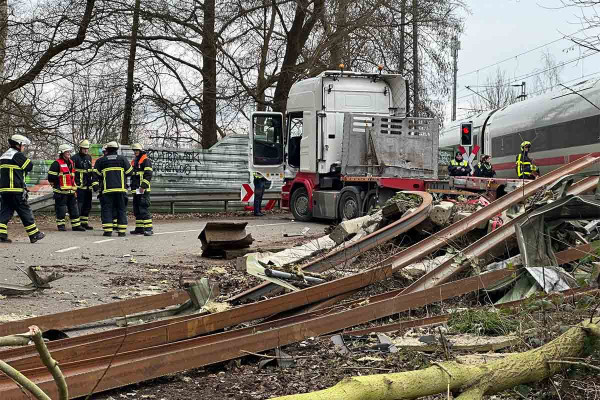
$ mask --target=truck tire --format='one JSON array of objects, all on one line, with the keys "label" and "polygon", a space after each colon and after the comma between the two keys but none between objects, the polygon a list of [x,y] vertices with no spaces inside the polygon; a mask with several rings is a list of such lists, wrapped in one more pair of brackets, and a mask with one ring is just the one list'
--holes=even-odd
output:
[{"label": "truck tire", "polygon": [[362,215],[367,215],[373,209],[377,206],[378,202],[377,190],[373,189],[368,192],[367,193],[363,201],[363,211]]},{"label": "truck tire", "polygon": [[290,204],[290,208],[295,220],[306,222],[310,221],[312,218],[312,213],[309,209],[309,199],[307,191],[305,187],[300,187],[293,192],[291,197]]},{"label": "truck tire", "polygon": [[339,216],[341,220],[348,219],[353,219],[359,217],[361,213],[361,204],[356,193],[350,190],[348,190],[343,192],[339,202]]}]

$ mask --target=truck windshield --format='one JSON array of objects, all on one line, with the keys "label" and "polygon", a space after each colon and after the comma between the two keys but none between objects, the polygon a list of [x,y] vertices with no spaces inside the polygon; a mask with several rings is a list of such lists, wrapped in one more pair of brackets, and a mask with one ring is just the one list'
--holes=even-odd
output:
[{"label": "truck windshield", "polygon": [[253,115],[253,132],[254,136],[253,141],[253,159],[255,165],[280,165],[283,161],[282,118],[278,115]]}]

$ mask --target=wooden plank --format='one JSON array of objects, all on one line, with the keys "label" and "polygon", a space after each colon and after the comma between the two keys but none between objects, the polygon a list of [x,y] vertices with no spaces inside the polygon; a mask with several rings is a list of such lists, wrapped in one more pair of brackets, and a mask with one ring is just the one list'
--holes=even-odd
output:
[{"label": "wooden plank", "polygon": [[0,325],[0,336],[5,336],[15,334],[20,334],[28,331],[28,327],[32,325],[37,325],[41,330],[54,329],[61,329],[104,320],[116,317],[122,317],[129,314],[152,310],[182,303],[190,299],[186,291],[179,290],[151,296],[147,296],[79,309],[16,321],[7,322]]}]

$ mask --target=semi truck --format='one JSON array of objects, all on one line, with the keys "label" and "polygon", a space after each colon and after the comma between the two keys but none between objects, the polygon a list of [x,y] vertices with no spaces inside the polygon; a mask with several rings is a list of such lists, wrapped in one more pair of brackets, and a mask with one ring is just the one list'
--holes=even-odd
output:
[{"label": "semi truck", "polygon": [[282,186],[281,207],[291,211],[295,219],[305,221],[315,218],[336,220],[357,218],[373,207],[384,202],[400,190],[426,191],[426,181],[437,181],[438,172],[439,120],[407,115],[408,94],[406,80],[398,74],[352,72],[342,70],[326,71],[315,77],[302,80],[292,85],[287,102],[285,115],[275,112],[254,112],[251,117],[248,163],[251,177],[255,171],[274,184]]}]

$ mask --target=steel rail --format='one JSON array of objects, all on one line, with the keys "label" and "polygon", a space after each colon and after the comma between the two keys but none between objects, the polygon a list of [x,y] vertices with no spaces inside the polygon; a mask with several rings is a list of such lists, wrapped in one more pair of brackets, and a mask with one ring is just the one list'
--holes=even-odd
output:
[{"label": "steel rail", "polygon": [[563,166],[537,179],[524,184],[521,188],[503,196],[464,219],[460,220],[412,246],[399,252],[378,264],[379,265],[391,265],[394,270],[401,268],[415,262],[472,230],[482,223],[486,222],[511,206],[522,201],[544,187],[553,183],[559,178],[565,175],[573,174],[592,165],[600,160],[600,158],[588,155]]},{"label": "steel rail", "polygon": [[[244,355],[243,350],[257,352],[300,341],[311,337],[329,333],[405,311],[485,288],[500,280],[512,275],[515,271],[500,270],[468,278],[410,295],[403,295],[348,310],[316,317],[299,324],[293,324],[223,340],[229,332],[191,339],[149,348],[70,363],[60,363],[69,388],[69,394],[72,398],[87,395],[99,380],[97,391],[102,391],[189,369],[237,358]],[[52,397],[56,395],[56,387],[51,375],[44,367],[22,372],[37,384]],[[22,399],[23,394],[20,389],[7,377],[0,377],[0,397],[4,400]]]},{"label": "steel rail", "polygon": [[[353,243],[341,245],[333,251],[317,259],[302,267],[302,271],[317,272],[322,272],[337,265],[344,263],[361,253],[373,248],[392,239],[416,226],[428,217],[432,207],[433,199],[429,193],[423,192],[405,192],[420,196],[422,199],[421,204],[413,212],[386,226],[372,233]],[[235,296],[232,297],[227,301],[235,303],[241,303],[253,300],[257,300],[269,294],[281,289],[281,287],[269,282],[265,282]]]},{"label": "steel rail", "polygon": [[[472,260],[485,254],[511,238],[515,233],[515,226],[525,220],[529,214],[525,213],[486,235],[459,252],[460,256]],[[447,282],[458,273],[462,271],[470,265],[470,261],[459,263],[456,262],[455,258],[451,258],[423,276],[404,290],[403,293],[412,293]],[[589,177],[568,188],[567,194],[577,195],[585,192],[594,187],[598,181],[598,177]],[[491,206],[489,204],[484,210]],[[528,183],[525,187],[529,186]]]},{"label": "steel rail", "polygon": [[[448,321],[453,313],[447,313],[441,315],[416,319],[400,321],[399,322],[355,330],[343,331],[343,335],[361,336],[376,332],[389,332],[417,327],[422,327],[440,324]],[[596,295],[600,293],[600,289],[580,288],[578,289],[568,289],[564,291],[548,294],[538,299],[554,298],[558,296],[567,297],[577,299],[587,295]],[[496,308],[514,308],[518,307],[530,299],[525,297],[524,299],[516,300],[509,302],[495,305]],[[457,313],[463,312],[459,310]]]},{"label": "steel rail", "polygon": [[104,320],[125,315],[132,314],[179,304],[189,300],[189,296],[187,292],[182,290],[178,290],[160,294],[131,299],[94,306],[52,314],[4,323],[0,324],[0,336],[16,334],[21,334],[28,331],[28,327],[32,325],[37,325],[41,330],[54,329],[61,329]]},{"label": "steel rail", "polygon": [[[144,347],[160,345],[209,333],[245,322],[251,321],[267,317],[273,314],[296,308],[303,305],[310,304],[337,294],[343,293],[367,286],[372,283],[391,277],[391,270],[388,266],[374,269],[295,292],[213,314],[185,316],[175,321],[167,320],[146,329],[144,324],[130,331],[124,328],[119,329],[117,335],[112,331],[103,334],[94,334],[90,340],[85,340],[85,336],[57,341],[51,347],[53,358],[60,362],[69,359],[74,354],[79,352],[90,357],[113,353],[120,347],[123,351],[136,350]],[[33,347],[27,347],[0,352],[0,359],[9,362],[35,355]]]}]

